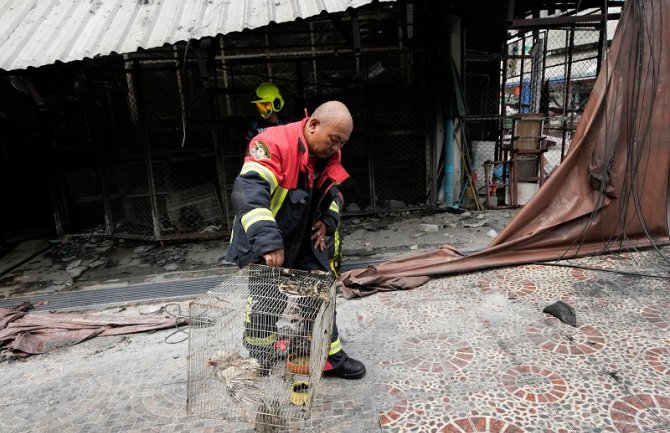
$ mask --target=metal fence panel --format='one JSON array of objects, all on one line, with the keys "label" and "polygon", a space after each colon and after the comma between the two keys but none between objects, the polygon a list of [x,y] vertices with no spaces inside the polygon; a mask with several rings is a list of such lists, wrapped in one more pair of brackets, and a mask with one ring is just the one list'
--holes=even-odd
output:
[{"label": "metal fence panel", "polygon": [[[310,112],[320,103],[335,98],[347,104],[354,118],[355,129],[343,152],[343,163],[356,182],[345,193],[345,212],[350,215],[424,208],[436,204],[429,167],[433,144],[427,129],[429,108],[425,104],[426,55],[405,42],[408,9],[394,4],[378,8],[373,6],[331,18],[322,17],[220,37],[211,41],[196,41],[117,57],[112,61],[82,68],[81,77],[64,77],[56,85],[66,89],[74,83],[77,92],[63,99],[62,110],[52,112],[54,129],[49,133],[58,142],[51,156],[58,163],[54,170],[54,197],[62,234],[69,235],[94,232],[118,237],[154,240],[172,240],[228,237],[232,221],[231,194],[233,182],[242,165],[248,122],[258,116],[252,103],[255,89],[263,81],[277,83],[287,104],[281,113],[295,120],[303,119],[305,107]],[[348,30],[359,28],[360,41],[346,37]],[[63,74],[77,74],[78,67],[62,67]]]},{"label": "metal fence panel", "polygon": [[[490,195],[492,176],[496,176],[504,187],[499,200],[487,200],[493,206],[510,204],[508,177],[510,173],[510,158],[513,118],[527,113],[541,113],[544,117],[544,144],[548,150],[542,155],[542,175],[549,176],[559,166],[570,146],[571,140],[591,91],[601,63],[600,57],[607,45],[605,38],[612,38],[614,25],[600,22],[581,22],[577,24],[554,28],[517,31],[509,36],[502,53],[498,53],[489,47],[488,53],[476,37],[469,39],[467,29],[464,36],[463,81],[467,113],[463,120],[459,138],[465,149],[463,163],[465,167],[460,203],[473,206],[463,198],[469,193],[469,181],[475,184],[479,201]],[[484,163],[488,161],[502,161],[504,164]],[[470,179],[467,175],[468,167],[472,175]]]}]

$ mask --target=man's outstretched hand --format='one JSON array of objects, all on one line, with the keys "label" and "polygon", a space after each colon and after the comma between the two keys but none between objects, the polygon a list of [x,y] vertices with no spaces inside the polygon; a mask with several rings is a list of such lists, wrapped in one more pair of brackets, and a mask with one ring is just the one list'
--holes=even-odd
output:
[{"label": "man's outstretched hand", "polygon": [[322,252],[326,246],[325,239],[327,228],[325,224],[320,220],[313,225],[311,239],[314,249],[318,249]]},{"label": "man's outstretched hand", "polygon": [[279,267],[283,265],[284,259],[284,249],[278,249],[263,254],[263,257],[267,266],[274,267]]}]

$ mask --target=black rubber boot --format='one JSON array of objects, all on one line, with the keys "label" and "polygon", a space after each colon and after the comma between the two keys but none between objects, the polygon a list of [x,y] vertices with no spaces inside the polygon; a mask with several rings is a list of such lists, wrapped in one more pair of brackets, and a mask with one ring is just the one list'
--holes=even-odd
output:
[{"label": "black rubber boot", "polygon": [[324,375],[334,376],[346,379],[361,379],[366,373],[366,369],[363,363],[350,357],[342,350],[328,357],[324,369]]}]

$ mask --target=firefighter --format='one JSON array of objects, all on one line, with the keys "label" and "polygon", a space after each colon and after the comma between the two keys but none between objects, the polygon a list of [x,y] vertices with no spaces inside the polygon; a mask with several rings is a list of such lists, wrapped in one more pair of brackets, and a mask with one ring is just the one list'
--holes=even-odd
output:
[{"label": "firefighter", "polygon": [[[347,107],[339,101],[329,101],[319,106],[312,115],[299,121],[268,129],[252,139],[249,145],[249,153],[234,183],[232,197],[236,215],[226,260],[235,263],[241,268],[251,263],[264,263],[269,266],[299,269],[333,271],[329,258],[333,258],[334,245],[344,200],[337,186],[349,179],[349,175],[340,163],[342,147],[349,138],[353,129],[353,120]],[[267,301],[269,288],[252,288],[249,310],[245,317],[245,345],[254,357],[271,351],[277,338],[276,322],[284,303],[276,303],[277,293],[273,298],[272,306]],[[324,368],[324,373],[348,379],[358,379],[364,376],[366,371],[364,364],[348,356],[342,349],[336,324],[334,323],[328,359]],[[253,314],[260,310],[265,314]]]},{"label": "firefighter", "polygon": [[[274,126],[283,125],[289,123],[289,118],[280,114],[285,102],[278,88],[275,84],[268,82],[263,82],[255,89],[256,99],[251,101],[256,107],[260,117],[251,121],[245,137],[245,156],[248,156],[249,149],[248,145],[252,138],[264,131],[269,127]],[[343,252],[343,237],[341,232],[338,227],[332,235],[327,237],[327,246],[330,268],[336,277],[339,277]]]},{"label": "firefighter", "polygon": [[248,149],[248,144],[251,139],[269,127],[274,126],[283,125],[289,123],[288,117],[278,114],[284,106],[284,100],[278,88],[275,84],[268,82],[264,82],[257,87],[255,92],[257,98],[251,101],[256,107],[260,118],[256,118],[250,122],[248,130],[245,137],[245,149]]}]

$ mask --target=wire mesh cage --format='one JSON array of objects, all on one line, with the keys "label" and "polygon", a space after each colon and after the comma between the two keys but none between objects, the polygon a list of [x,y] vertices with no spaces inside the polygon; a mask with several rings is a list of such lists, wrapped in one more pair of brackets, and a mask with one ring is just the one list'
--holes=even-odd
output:
[{"label": "wire mesh cage", "polygon": [[261,265],[249,265],[238,272],[228,276],[220,285],[190,303],[190,324],[187,411],[189,415],[253,423],[257,431],[274,431],[299,428],[308,419],[313,398],[318,389],[330,344],[335,305],[335,291],[334,278],[330,273],[319,271],[302,271],[284,268],[272,268]]}]

